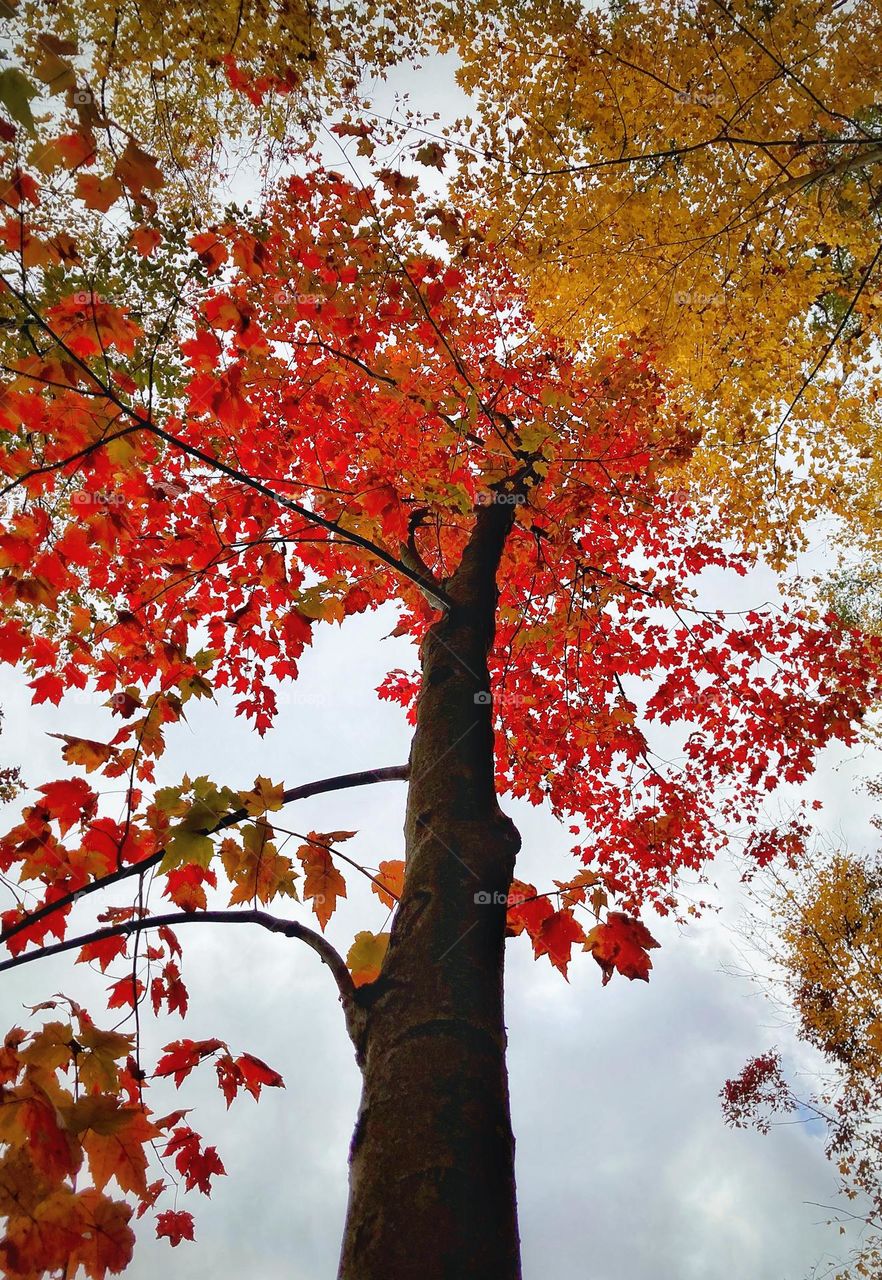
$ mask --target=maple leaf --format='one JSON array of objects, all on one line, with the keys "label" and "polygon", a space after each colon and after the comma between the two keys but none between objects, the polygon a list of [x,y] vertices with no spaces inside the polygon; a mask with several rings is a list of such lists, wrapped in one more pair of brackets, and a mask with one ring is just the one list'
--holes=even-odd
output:
[{"label": "maple leaf", "polygon": [[168,840],[164,857],[160,865],[160,872],[172,870],[181,865],[194,865],[206,871],[214,855],[214,845],[209,835],[202,830],[192,830],[182,826],[175,829]]},{"label": "maple leaf", "polygon": [[386,860],[380,862],[378,872],[372,884],[372,891],[379,896],[384,905],[393,908],[401,896],[403,890],[405,867],[405,860]]},{"label": "maple leaf", "polygon": [[76,190],[76,195],[88,207],[102,213],[106,213],[114,203],[123,196],[123,186],[115,176],[100,178],[92,174],[82,174],[77,175]]},{"label": "maple leaf", "polygon": [[163,890],[163,895],[168,897],[183,910],[188,911],[207,908],[207,897],[204,885],[216,888],[217,878],[213,871],[194,864],[190,864],[183,867],[174,869],[167,873]]},{"label": "maple leaf", "polygon": [[66,744],[62,751],[62,755],[67,763],[84,766],[87,772],[92,772],[99,768],[118,753],[111,745],[92,740],[65,734],[53,734],[48,735],[62,741]]},{"label": "maple leaf", "polygon": [[155,158],[142,150],[131,138],[117,160],[113,171],[114,175],[131,193],[135,200],[155,211],[155,203],[147,193],[155,193],[163,184],[163,176],[157,167]]},{"label": "maple leaf", "polygon": [[248,1053],[244,1053],[236,1059],[236,1066],[241,1075],[243,1085],[252,1095],[255,1099],[259,1098],[262,1087],[285,1087],[281,1075],[260,1059]]},{"label": "maple leaf", "polygon": [[572,912],[564,908],[550,914],[544,918],[538,931],[533,937],[534,952],[537,956],[547,954],[552,964],[566,977],[571,954],[572,945],[577,942],[585,942],[585,934]]},{"label": "maple leaf", "polygon": [[539,935],[544,920],[554,913],[554,909],[548,896],[537,894],[535,886],[518,880],[513,880],[509,888],[507,918],[507,932],[512,936],[516,936],[525,931],[532,940]]},{"label": "maple leaf", "polygon": [[144,990],[144,985],[140,979],[135,979],[130,975],[114,983],[108,990],[110,994],[107,1003],[109,1009],[127,1007],[134,1007]]},{"label": "maple leaf", "polygon": [[640,921],[621,912],[609,912],[605,921],[592,929],[585,939],[585,950],[590,950],[603,972],[603,986],[607,983],[615,970],[632,980],[637,979],[648,981],[652,963],[647,950],[660,946]]},{"label": "maple leaf", "polygon": [[83,1050],[77,1056],[77,1065],[81,1083],[85,1089],[116,1090],[119,1086],[119,1071],[117,1062],[131,1054],[133,1047],[132,1037],[115,1032],[101,1031],[90,1022],[81,1020],[76,1039]]},{"label": "maple leaf", "polygon": [[123,1122],[108,1133],[90,1126],[83,1139],[83,1143],[95,1187],[101,1192],[112,1176],[122,1191],[130,1191],[137,1195],[146,1194],[147,1188],[146,1175],[148,1156],[145,1146],[160,1135],[160,1130],[148,1121],[141,1108],[123,1108]]},{"label": "maple leaf", "polygon": [[64,682],[61,677],[54,673],[48,672],[27,683],[34,690],[33,703],[38,704],[48,701],[58,705],[64,692]]},{"label": "maple leaf", "polygon": [[243,828],[243,847],[232,840],[222,841],[221,852],[224,867],[234,886],[228,902],[232,905],[257,900],[267,903],[280,894],[297,899],[295,883],[296,873],[290,858],[278,852],[276,847],[268,838],[271,830],[263,821]]},{"label": "maple leaf", "polygon": [[169,960],[164,966],[161,974],[153,978],[150,987],[150,993],[154,1011],[157,1015],[164,999],[169,1012],[178,1012],[182,1017],[186,1015],[188,1004],[188,993],[186,987],[181,979],[179,969],[173,961]]},{"label": "maple leaf", "polygon": [[283,807],[283,784],[272,784],[268,778],[258,777],[255,781],[254,788],[247,792],[239,792],[239,798],[242,806],[250,816],[258,817],[269,811],[277,811]]},{"label": "maple leaf", "polygon": [[126,1268],[131,1260],[134,1246],[134,1235],[128,1224],[132,1213],[131,1207],[122,1202],[112,1201],[96,1190],[87,1189],[77,1195],[77,1212],[81,1217],[84,1228],[71,1258],[71,1264],[82,1266],[90,1280],[103,1280],[107,1273],[118,1274]]},{"label": "maple leaf", "polygon": [[346,887],[344,879],[334,864],[329,845],[350,838],[355,832],[336,832],[323,834],[313,832],[309,834],[312,843],[299,846],[296,852],[306,874],[302,893],[305,900],[311,901],[316,916],[323,931],[336,907],[337,899],[346,897]]},{"label": "maple leaf", "polygon": [[76,1174],[82,1161],[82,1152],[72,1136],[62,1128],[61,1117],[53,1101],[40,1086],[35,1078],[28,1077],[21,1086],[10,1092],[0,1113],[0,1140],[13,1146],[26,1142],[33,1164],[40,1174],[51,1182],[57,1182]]},{"label": "maple leaf", "polygon": [[197,253],[209,272],[214,272],[227,260],[228,252],[226,247],[216,234],[209,231],[192,236],[188,243]]},{"label": "maple leaf", "polygon": [[412,196],[419,188],[419,180],[413,177],[406,176],[396,170],[386,169],[380,169],[377,174],[378,180],[391,192],[395,195]]},{"label": "maple leaf", "polygon": [[176,1247],[182,1240],[194,1241],[194,1219],[189,1212],[168,1210],[157,1215],[156,1222],[156,1232],[157,1238],[168,1238],[172,1247]]},{"label": "maple leaf", "polygon": [[90,132],[79,130],[51,140],[48,144],[49,149],[58,153],[63,167],[72,170],[90,164],[94,161],[96,153],[96,145],[94,136]]},{"label": "maple leaf", "polygon": [[415,150],[414,159],[422,164],[436,168],[443,172],[447,149],[436,142],[428,141]]},{"label": "maple leaf", "polygon": [[17,663],[28,646],[28,640],[27,633],[16,623],[11,622],[0,624],[0,659],[9,663]]},{"label": "maple leaf", "polygon": [[140,256],[148,258],[162,242],[162,235],[156,228],[141,226],[134,229],[130,237],[130,243]]},{"label": "maple leaf", "polygon": [[94,814],[97,804],[97,795],[83,779],[74,778],[61,780],[41,785],[39,789],[44,798],[43,803],[60,825],[63,834],[75,824],[86,820]]},{"label": "maple leaf", "polygon": [[184,1079],[203,1058],[215,1053],[219,1049],[227,1047],[219,1040],[213,1039],[196,1042],[186,1039],[169,1043],[164,1048],[164,1055],[158,1062],[155,1073],[158,1076],[172,1075],[178,1088]]},{"label": "maple leaf", "polygon": [[88,963],[94,961],[98,961],[101,971],[106,972],[107,968],[116,958],[127,955],[127,940],[125,936],[117,935],[112,935],[87,944],[82,947],[77,958],[77,963]]},{"label": "maple leaf", "polygon": [[210,1195],[210,1181],[211,1177],[225,1174],[225,1170],[216,1150],[213,1146],[202,1149],[200,1136],[187,1127],[180,1127],[175,1129],[164,1151],[166,1157],[175,1156],[175,1166],[182,1175],[187,1191],[197,1187],[203,1194]]},{"label": "maple leaf", "polygon": [[356,934],[355,939],[347,954],[346,961],[351,973],[355,986],[359,987],[375,981],[380,973],[388,946],[390,936],[388,933],[374,934],[368,931],[362,931]]}]

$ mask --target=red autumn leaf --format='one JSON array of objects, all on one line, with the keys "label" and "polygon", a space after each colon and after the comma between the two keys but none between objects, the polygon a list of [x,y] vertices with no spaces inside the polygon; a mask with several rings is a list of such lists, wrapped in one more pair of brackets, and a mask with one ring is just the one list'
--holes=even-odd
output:
[{"label": "red autumn leaf", "polygon": [[141,257],[149,257],[162,242],[162,234],[155,228],[144,226],[136,227],[131,234],[129,242]]},{"label": "red autumn leaf", "polygon": [[87,944],[82,947],[77,958],[77,963],[85,963],[97,961],[103,973],[108,967],[116,958],[127,955],[127,940],[125,936],[114,935]]},{"label": "red autumn leaf", "polygon": [[140,979],[135,979],[130,975],[113,984],[108,990],[110,994],[107,1003],[108,1009],[130,1007],[134,1007],[144,990],[144,985]]},{"label": "red autumn leaf", "polygon": [[204,1057],[213,1054],[220,1048],[225,1047],[221,1041],[213,1039],[196,1042],[185,1039],[170,1043],[164,1047],[164,1056],[158,1062],[155,1072],[156,1076],[173,1075],[176,1086],[180,1087],[183,1080]]},{"label": "red autumn leaf", "polygon": [[96,153],[96,145],[94,136],[89,132],[81,130],[60,136],[52,141],[49,146],[61,156],[64,167],[70,169],[75,169],[93,163]]},{"label": "red autumn leaf", "polygon": [[567,909],[562,909],[552,913],[543,919],[538,933],[533,936],[534,953],[538,956],[547,954],[553,965],[566,977],[567,969],[571,956],[571,950],[574,943],[586,941],[584,932],[572,912]]},{"label": "red autumn leaf", "polygon": [[103,1280],[107,1273],[118,1274],[126,1268],[131,1260],[134,1246],[134,1234],[128,1224],[132,1213],[131,1207],[123,1202],[112,1200],[95,1190],[86,1187],[77,1197],[77,1208],[81,1221],[81,1235],[68,1260],[70,1267],[82,1266],[90,1280]]},{"label": "red autumn leaf", "polygon": [[92,174],[81,173],[77,175],[76,190],[76,195],[89,208],[106,213],[115,202],[123,196],[123,186],[116,177],[112,176],[101,178]]},{"label": "red autumn leaf", "polygon": [[236,1065],[241,1073],[244,1086],[256,1100],[260,1095],[261,1088],[265,1086],[276,1088],[285,1087],[281,1075],[261,1060],[245,1052],[236,1059]]},{"label": "red autumn leaf", "polygon": [[9,663],[17,663],[28,646],[28,636],[26,630],[16,623],[2,623],[0,627],[0,660]]},{"label": "red autumn leaf", "polygon": [[194,1219],[189,1212],[168,1210],[157,1215],[157,1228],[156,1232],[157,1238],[168,1238],[172,1247],[176,1247],[182,1240],[194,1241]]},{"label": "red autumn leaf", "polygon": [[548,896],[537,894],[535,886],[515,879],[510,885],[508,897],[507,930],[512,937],[526,931],[531,939],[537,937],[541,931],[544,920],[553,914],[554,908]]},{"label": "red autumn leaf", "polygon": [[183,867],[173,869],[168,872],[162,894],[168,897],[179,907],[185,911],[207,908],[206,885],[214,889],[217,885],[217,877],[213,871],[195,864],[190,864]]},{"label": "red autumn leaf", "polygon": [[225,1174],[225,1170],[214,1146],[202,1148],[200,1136],[186,1126],[175,1129],[164,1151],[165,1157],[175,1156],[175,1166],[184,1179],[185,1189],[190,1190],[196,1187],[205,1195],[210,1195],[210,1181],[212,1177]]},{"label": "red autumn leaf", "polygon": [[219,236],[212,232],[205,232],[192,236],[188,242],[198,255],[210,273],[216,271],[227,260],[228,250]]},{"label": "red autumn leaf", "polygon": [[97,795],[89,785],[82,778],[72,778],[59,780],[42,785],[39,789],[43,797],[43,805],[60,825],[63,834],[76,824],[89,819],[94,814],[97,803]]},{"label": "red autumn leaf", "polygon": [[631,980],[638,979],[648,981],[652,963],[647,951],[660,946],[640,921],[621,912],[609,912],[605,921],[592,929],[585,940],[585,950],[590,950],[603,972],[603,985],[607,983],[615,970]]},{"label": "red autumn leaf", "polygon": [[65,690],[64,680],[58,675],[52,672],[48,672],[29,682],[29,686],[34,690],[33,703],[38,704],[49,701],[58,706]]}]

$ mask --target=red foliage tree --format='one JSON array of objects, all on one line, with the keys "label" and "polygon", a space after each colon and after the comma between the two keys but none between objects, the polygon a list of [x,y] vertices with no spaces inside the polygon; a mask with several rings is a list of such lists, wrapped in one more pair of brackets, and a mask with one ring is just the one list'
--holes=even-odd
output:
[{"label": "red foliage tree", "polygon": [[[6,240],[19,268],[5,276],[4,301],[27,339],[6,375],[0,407],[7,511],[0,542],[0,657],[27,666],[35,702],[59,702],[67,689],[101,690],[120,726],[105,742],[59,733],[66,763],[126,786],[125,813],[112,818],[93,782],[79,773],[46,783],[0,844],[0,869],[20,885],[17,904],[3,915],[4,969],[68,949],[113,975],[107,1007],[186,1015],[179,927],[193,923],[250,923],[305,943],[328,963],[363,1077],[363,1102],[351,1151],[351,1195],[339,1274],[347,1280],[515,1279],[519,1265],[502,998],[504,937],[522,934],[565,975],[574,945],[591,951],[604,973],[647,979],[654,940],[638,913],[676,910],[679,872],[700,870],[719,850],[733,821],[757,826],[762,799],[782,780],[799,782],[830,739],[848,740],[878,685],[878,647],[836,624],[769,608],[732,616],[699,607],[698,578],[708,568],[745,572],[749,563],[710,534],[709,515],[691,508],[675,477],[698,440],[647,356],[624,343],[612,358],[573,354],[533,326],[517,284],[480,232],[388,171],[368,190],[315,167],[285,182],[262,210],[194,237],[178,273],[179,335],[170,359],[125,306],[71,287],[41,308],[41,194],[33,182],[19,201]],[[157,1065],[141,1061],[137,1036],[100,1030],[79,1003],[56,1000],[44,1027],[10,1032],[0,1056],[3,1096],[0,1195],[9,1223],[0,1258],[16,1280],[80,1266],[96,1280],[130,1261],[133,1203],[173,1245],[194,1238],[191,1214],[168,1206],[164,1179],[149,1174],[151,1144],[179,1171],[185,1187],[207,1193],[224,1164],[179,1111],[158,1117],[146,1100],[162,1079],[181,1087],[210,1058],[227,1101],[282,1083],[272,1067],[218,1040],[172,1039]],[[153,767],[188,700],[227,688],[260,733],[273,722],[278,685],[297,679],[299,658],[329,624],[383,605],[398,610],[397,632],[419,644],[418,671],[391,671],[380,692],[403,705],[415,728],[409,764],[293,786],[260,778],[245,792],[203,777],[156,790]],[[322,934],[345,884],[344,832],[312,833],[292,855],[277,842],[273,814],[299,796],[406,777],[405,864],[386,863],[370,878],[395,913],[390,934],[359,933],[346,961]],[[548,805],[572,830],[575,873],[550,891],[513,879],[519,835],[497,803],[501,794]],[[74,905],[107,894],[96,928],[74,928]],[[267,909],[283,899],[313,911],[321,930]],[[654,726],[678,742],[675,765],[653,754]],[[152,236],[143,256],[164,251]]]}]

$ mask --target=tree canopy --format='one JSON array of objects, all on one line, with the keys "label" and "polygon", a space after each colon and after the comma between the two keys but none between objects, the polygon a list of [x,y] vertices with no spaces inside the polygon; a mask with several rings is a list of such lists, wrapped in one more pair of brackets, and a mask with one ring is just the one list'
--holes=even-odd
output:
[{"label": "tree canopy", "polygon": [[[223,1155],[162,1099],[211,1059],[226,1101],[283,1084],[279,1072],[236,1044],[171,1035],[158,1063],[141,1055],[140,1017],[186,1018],[182,926],[249,924],[306,945],[329,967],[364,1081],[341,1280],[518,1277],[502,990],[503,939],[520,937],[565,977],[575,948],[593,955],[603,976],[648,980],[655,946],[647,914],[687,916],[681,884],[736,841],[755,867],[804,857],[810,814],[770,825],[765,800],[806,779],[825,745],[854,742],[879,697],[882,645],[858,611],[770,603],[733,611],[719,594],[768,556],[782,563],[822,514],[872,536],[875,528],[876,49],[859,44],[878,20],[834,6],[629,5],[593,12],[552,5],[415,9],[391,24],[375,6],[112,6],[18,10],[17,63],[0,72],[2,170],[0,660],[24,668],[35,702],[59,706],[60,775],[39,785],[0,844],[0,872],[14,897],[0,920],[4,971],[68,950],[108,975],[107,1015],[64,995],[38,1005],[49,1020],[10,1031],[0,1055],[0,1207],[8,1221],[0,1258],[12,1280],[81,1268],[95,1280],[129,1265],[135,1211],[175,1246],[195,1233],[150,1154],[175,1167],[185,1191],[209,1192]],[[322,779],[190,777],[157,786],[157,763],[193,701],[224,694],[261,735],[323,629],[381,608],[414,649],[414,670],[390,669],[378,691],[415,725],[411,762]],[[427,138],[423,120],[372,121],[349,73],[383,70],[420,47],[456,48],[480,113],[472,125]],[[292,832],[279,812],[304,796],[395,779],[408,782],[404,857],[365,868],[344,850],[350,830]],[[516,878],[517,833],[497,803],[508,796],[546,805],[565,827],[574,862],[565,878],[535,885]],[[353,873],[370,879],[378,913],[339,948],[325,934]],[[331,169],[303,139],[330,102],[334,133],[370,174]],[[108,728],[100,740],[70,732],[64,694],[87,688],[107,700]],[[254,170],[254,198],[244,205],[224,195],[223,167],[239,145]],[[430,1272],[411,1245],[442,1213],[446,1227]],[[451,197],[428,193],[430,169],[452,177]],[[420,1194],[388,1196],[392,1178]]]}]

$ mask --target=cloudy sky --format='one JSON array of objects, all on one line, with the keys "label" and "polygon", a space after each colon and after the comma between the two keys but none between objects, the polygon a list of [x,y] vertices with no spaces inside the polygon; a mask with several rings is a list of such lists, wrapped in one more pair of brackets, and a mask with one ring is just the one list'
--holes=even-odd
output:
[{"label": "cloudy sky", "polygon": [[[507,1010],[525,1277],[597,1280],[797,1280],[838,1241],[810,1201],[830,1203],[834,1180],[817,1137],[798,1125],[778,1126],[769,1137],[725,1129],[718,1108],[718,1088],[750,1056],[774,1043],[800,1056],[779,1016],[733,968],[744,968],[738,926],[744,907],[733,868],[720,867],[722,912],[684,930],[651,921],[661,945],[649,985],[616,978],[604,989],[591,956],[577,955],[567,984],[546,960],[535,962],[524,938],[509,943]],[[195,1107],[190,1123],[217,1145],[230,1176],[218,1179],[210,1201],[194,1194],[179,1202],[197,1215],[197,1243],[170,1252],[166,1243],[151,1241],[147,1219],[131,1273],[132,1280],[238,1278],[245,1268],[269,1280],[327,1280],[333,1277],[346,1196],[346,1152],[358,1099],[358,1079],[332,983],[318,958],[300,944],[240,929],[191,925],[186,931],[184,976],[192,999],[188,1021],[144,1019],[145,1058],[172,1038],[217,1036],[264,1059],[284,1075],[286,1091],[267,1091],[258,1105],[246,1096],[226,1112],[208,1063],[187,1082],[184,1104]],[[412,655],[401,640],[385,639],[390,619],[377,616],[325,627],[306,658],[296,694],[283,703],[277,726],[260,741],[224,702],[197,706],[171,739],[160,782],[206,773],[235,788],[247,787],[258,773],[289,785],[335,773],[405,761],[409,734],[398,709],[379,702],[372,691],[390,665],[409,665]],[[50,730],[107,738],[108,711],[79,694],[55,709],[30,707],[24,681],[7,676],[1,693],[7,716],[3,758],[22,761],[32,785],[64,774]],[[404,787],[393,783],[292,805],[284,820],[297,830],[358,829],[347,849],[365,865],[401,855]],[[107,980],[64,957],[12,972],[1,983],[4,1024],[22,1020],[23,1008],[62,990],[99,1012]],[[568,834],[546,814],[521,804],[507,804],[525,838],[520,875],[545,885],[568,864]],[[825,824],[858,846],[871,840],[866,806],[852,795],[851,776],[868,771],[867,759],[834,769],[831,756],[811,789],[826,801]],[[382,929],[385,909],[351,877],[349,899],[328,928],[344,951],[357,928]],[[174,1089],[164,1086],[151,1101],[160,1113],[177,1105]]]},{"label": "cloudy sky", "polygon": [[[743,966],[738,928],[744,907],[734,868],[721,866],[716,898],[723,910],[686,929],[649,921],[662,946],[649,985],[615,979],[603,990],[594,960],[579,954],[566,983],[547,961],[534,962],[525,938],[510,942],[506,993],[525,1280],[798,1280],[840,1244],[815,1203],[830,1204],[835,1181],[818,1136],[799,1125],[778,1126],[769,1137],[725,1129],[719,1110],[718,1089],[749,1057],[776,1043],[797,1067],[807,1063],[780,1018],[750,983],[730,972]],[[210,1063],[189,1078],[184,1096],[193,1126],[217,1145],[230,1176],[218,1179],[210,1200],[194,1194],[178,1202],[196,1214],[197,1245],[153,1241],[151,1219],[144,1220],[131,1279],[236,1280],[245,1272],[270,1280],[332,1280],[346,1199],[346,1154],[358,1099],[358,1077],[332,983],[317,957],[298,943],[243,930],[191,925],[183,935],[191,1016],[144,1026],[145,1059],[174,1037],[219,1037],[266,1060],[284,1075],[286,1091],[267,1091],[259,1105],[246,1096],[226,1112]],[[405,762],[410,734],[399,709],[377,701],[374,689],[391,666],[413,667],[415,657],[402,640],[384,639],[394,623],[389,613],[322,628],[295,690],[283,699],[277,726],[260,741],[224,700],[198,706],[171,736],[159,782],[205,773],[234,788],[248,788],[259,773],[289,786],[336,773]],[[107,739],[110,721],[99,700],[77,695],[56,708],[31,708],[24,680],[4,669],[0,701],[7,715],[0,760],[21,764],[31,786],[65,775],[51,731]],[[396,783],[300,802],[285,817],[296,830],[358,829],[347,851],[366,865],[401,856],[404,787]],[[868,802],[853,792],[856,779],[882,770],[871,756],[847,761],[831,752],[809,791],[827,805],[821,819],[827,830],[858,849],[874,844]],[[3,1025],[23,1020],[23,1008],[62,990],[99,1012],[107,980],[64,958],[5,974],[0,991]],[[542,811],[508,803],[524,839],[519,876],[545,886],[570,865],[567,832]],[[380,110],[405,86],[420,107],[450,116],[456,106],[446,62],[379,92]],[[384,927],[384,908],[351,876],[350,897],[329,926],[329,936],[345,951],[356,929]],[[768,599],[769,577],[760,574],[738,586],[738,605]],[[150,1101],[160,1113],[178,1104],[171,1085]]]}]

